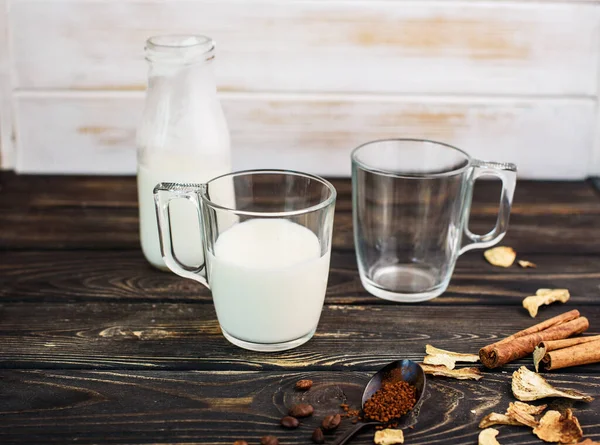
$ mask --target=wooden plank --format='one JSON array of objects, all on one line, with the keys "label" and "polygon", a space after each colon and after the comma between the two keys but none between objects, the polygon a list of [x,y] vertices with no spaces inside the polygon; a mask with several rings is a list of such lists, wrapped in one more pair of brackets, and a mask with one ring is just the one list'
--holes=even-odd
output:
[{"label": "wooden plank", "polygon": [[[28,186],[28,177],[8,175],[3,188],[15,192],[3,193],[0,202],[0,208],[8,210],[0,213],[0,247],[7,249],[139,249],[138,222],[134,178],[121,178],[112,183],[110,178],[37,178]],[[600,227],[597,222],[600,211],[600,200],[588,183],[535,183],[523,182],[517,187],[514,210],[508,235],[504,242],[524,254],[547,252],[571,254],[600,254]],[[496,217],[498,188],[495,182],[480,181],[476,184],[470,226],[477,233],[486,233],[493,225]],[[350,181],[336,180],[339,197],[337,202],[333,243],[335,249],[353,249]]]},{"label": "wooden plank", "polygon": [[[113,208],[117,212],[125,208],[137,208],[137,186],[135,177],[129,176],[104,176],[22,175],[7,171],[0,173],[0,190],[4,192],[0,196],[0,209],[43,209],[48,210],[54,208],[81,207]],[[586,188],[579,183],[571,183],[580,185],[571,191],[579,197]]]},{"label": "wooden plank", "polygon": [[[0,368],[64,369],[68,368],[87,369],[250,370],[332,370],[347,369],[372,371],[399,357],[422,361],[425,345],[429,343],[441,348],[463,352],[477,352],[482,346],[570,309],[578,308],[591,322],[590,334],[600,333],[596,320],[600,319],[600,305],[579,305],[575,299],[567,304],[544,307],[535,322],[519,303],[503,306],[488,306],[478,305],[458,307],[450,311],[447,306],[407,305],[328,305],[324,307],[318,329],[313,339],[303,346],[290,351],[268,354],[246,351],[230,344],[223,337],[212,305],[187,303],[77,303],[73,304],[5,303],[0,306],[2,321],[0,328]],[[600,364],[577,367],[577,373],[600,373]],[[531,365],[531,357],[514,363]]]},{"label": "wooden plank", "polygon": [[[117,302],[184,302],[213,304],[210,292],[198,283],[154,269],[147,263],[139,248],[129,251],[27,251],[3,253],[0,268],[0,302],[40,301],[49,302],[112,301]],[[449,289],[443,296],[426,304],[441,305],[519,305],[525,296],[534,294],[538,288],[569,288],[574,303],[581,305],[600,305],[600,289],[597,284],[600,279],[600,255],[521,254],[519,258],[526,258],[536,263],[539,268],[524,270],[515,265],[509,269],[495,268],[487,263],[480,252],[472,252],[460,258],[453,274]],[[331,304],[390,304],[368,294],[360,284],[354,250],[333,251],[326,301]]]},{"label": "wooden plank", "polygon": [[[595,132],[595,138],[593,147],[590,158],[590,162],[589,175],[595,177],[600,177],[600,110],[597,109],[596,113]],[[600,65],[600,52],[598,55],[598,62]],[[600,74],[597,82],[600,84]]]},{"label": "wooden plank", "polygon": [[[93,176],[33,175],[16,174],[12,172],[0,172],[0,190],[4,191],[0,197],[0,209],[44,209],[78,207],[114,208],[115,212],[125,208],[137,208],[136,179],[130,176]],[[582,181],[538,181],[518,180],[512,214],[544,214],[548,213],[569,214],[597,213],[600,199],[590,184]],[[499,182],[492,180],[477,181],[473,197],[474,207],[473,212],[492,214],[496,211],[492,206],[498,202],[500,191]],[[329,178],[337,191],[336,210],[351,211],[351,181],[347,178]]]},{"label": "wooden plank", "polygon": [[[117,212],[111,209],[81,208],[53,209],[49,211],[37,209],[21,210],[0,213],[0,246],[6,249],[135,249],[139,248],[138,221],[138,213],[136,208],[124,209]],[[538,209],[539,213],[532,215],[514,215],[510,226],[509,233],[503,242],[510,245],[522,253],[537,253],[546,252],[592,254],[600,253],[600,239],[597,213],[580,213],[576,212],[564,214],[548,212]],[[351,212],[339,210],[336,214],[335,220],[336,228],[333,235],[333,246],[337,249],[353,249],[352,218]],[[495,215],[484,209],[482,214],[472,213],[470,227],[475,233],[485,233],[494,225]]]},{"label": "wooden plank", "polygon": [[7,0],[0,0],[0,169],[4,170],[14,168],[14,140],[13,115],[11,94],[12,92],[11,83],[11,66],[9,54],[8,8]]},{"label": "wooden plank", "polygon": [[591,175],[596,177],[600,175],[600,145],[595,145],[594,152],[593,150],[592,157],[590,171],[589,170],[590,175]]},{"label": "wooden plank", "polygon": [[[595,177],[600,177],[600,111],[597,110],[596,117],[595,130],[596,134],[593,148],[591,153],[590,162],[589,175]],[[599,56],[599,64],[600,62],[600,54]]]},{"label": "wooden plank", "polygon": [[560,95],[593,95],[597,92],[598,10],[594,5],[572,2],[557,3],[479,2],[370,2],[366,1],[334,2],[130,1],[121,2],[57,0],[50,1],[20,0],[12,5],[13,48],[18,88],[32,89],[136,90],[144,88],[146,71],[142,53],[144,41],[149,35],[201,32],[214,37],[219,44],[217,73],[221,89],[231,91],[358,92]]},{"label": "wooden plank", "polygon": [[[223,94],[222,100],[231,131],[235,169],[258,168],[288,168],[331,176],[350,176],[350,150],[364,142],[383,138],[404,137],[428,138],[453,144],[466,150],[474,157],[517,163],[521,178],[581,179],[587,176],[594,137],[595,102],[590,99],[567,100],[531,99],[352,96]],[[36,94],[17,97],[19,144],[17,168],[19,172],[119,174],[135,172],[135,130],[142,105],[142,95],[117,94],[111,95],[43,95]]]},{"label": "wooden plank", "polygon": [[[151,444],[186,443],[221,445],[244,439],[254,445],[263,435],[274,434],[285,444],[307,444],[314,429],[325,415],[340,412],[339,404],[346,402],[356,408],[369,374],[358,372],[155,372],[33,371],[0,371],[4,396],[0,400],[3,421],[0,425],[0,439],[3,444],[41,443],[128,443]],[[509,393],[510,374],[489,373],[479,382],[457,381],[436,377],[429,378],[423,409],[407,423],[414,427],[405,430],[406,443],[421,445],[436,443],[469,444],[476,443],[480,418],[492,411],[503,412],[514,399]],[[600,377],[593,375],[553,374],[550,379],[556,385],[596,394],[600,389]],[[578,403],[573,408],[586,436],[597,440],[600,435],[597,413],[600,401],[596,400],[590,404]],[[316,408],[313,416],[303,420],[299,429],[285,432],[278,424],[279,420],[293,404],[300,401],[311,403]],[[533,437],[529,428],[501,426],[499,439],[511,444],[532,443]],[[314,387],[306,393],[294,392],[293,385],[300,377],[314,380]],[[352,444],[373,444],[373,434],[370,430],[353,439]],[[329,444],[351,425],[344,419],[339,429],[327,439]],[[567,405],[551,400],[549,407],[564,410]]]},{"label": "wooden plank", "polygon": [[[21,172],[66,173],[108,173],[113,174],[136,173],[136,128],[139,122],[142,104],[142,99],[105,97],[101,99],[81,100],[66,98],[60,100],[45,98],[39,101],[23,99],[16,102],[16,111],[19,124],[19,145],[16,169]],[[42,119],[37,124],[33,121],[38,119]]]}]

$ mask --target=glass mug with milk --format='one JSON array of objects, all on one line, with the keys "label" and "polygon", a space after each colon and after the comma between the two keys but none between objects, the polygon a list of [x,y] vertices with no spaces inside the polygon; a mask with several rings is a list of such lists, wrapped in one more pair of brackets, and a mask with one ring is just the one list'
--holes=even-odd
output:
[{"label": "glass mug with milk", "polygon": [[[224,335],[231,343],[249,350],[270,352],[291,349],[308,341],[316,330],[322,309],[328,280],[336,191],[330,183],[319,177],[298,172],[271,170],[257,170],[226,174],[203,184],[161,183],[154,190],[163,259],[169,269],[181,276],[195,280],[211,289],[218,320]],[[171,241],[178,229],[169,215],[173,205],[186,200],[191,202],[203,234],[204,263],[197,265],[186,264]]]},{"label": "glass mug with milk", "polygon": [[[153,188],[160,182],[182,182],[201,183],[231,171],[229,132],[218,97],[211,65],[214,58],[214,42],[206,36],[166,35],[147,39],[145,51],[149,66],[149,79],[145,105],[137,139],[138,153],[138,190],[140,221],[140,235],[143,253],[149,262],[156,267],[167,270],[161,255],[153,196]],[[193,207],[184,202],[174,201],[171,206],[171,219],[174,235],[173,243],[180,259],[187,264],[199,266],[204,261],[200,228]],[[230,189],[228,199],[233,201],[233,189]]]}]

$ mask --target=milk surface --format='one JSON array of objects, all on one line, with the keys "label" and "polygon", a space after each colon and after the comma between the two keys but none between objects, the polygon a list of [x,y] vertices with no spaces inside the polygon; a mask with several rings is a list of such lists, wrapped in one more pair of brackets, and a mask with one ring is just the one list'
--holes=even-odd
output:
[{"label": "milk surface", "polygon": [[253,219],[235,225],[220,235],[214,246],[214,252],[208,252],[208,277],[218,318],[222,328],[235,338],[254,343],[281,343],[301,338],[316,328],[320,317],[326,291],[330,258],[330,250],[322,255],[319,240],[313,232],[301,225],[282,219]]},{"label": "milk surface", "polygon": [[[156,267],[167,269],[161,254],[153,191],[157,184],[163,182],[190,183],[205,183],[215,177],[230,172],[229,156],[205,156],[199,159],[182,155],[165,154],[160,156],[154,155],[148,164],[138,164],[138,191],[140,226],[140,236],[143,253],[149,262]],[[173,246],[177,259],[186,265],[193,266],[201,265],[204,261],[201,230],[196,208],[190,201],[183,199],[175,199],[170,204]],[[231,187],[229,201],[234,202],[233,187]]]}]

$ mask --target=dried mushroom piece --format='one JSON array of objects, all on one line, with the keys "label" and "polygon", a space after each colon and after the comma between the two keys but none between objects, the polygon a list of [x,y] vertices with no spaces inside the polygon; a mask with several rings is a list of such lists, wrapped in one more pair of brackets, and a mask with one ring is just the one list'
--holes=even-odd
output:
[{"label": "dried mushroom piece", "polygon": [[475,354],[468,354],[452,352],[434,347],[428,344],[426,347],[426,355],[423,361],[423,363],[431,365],[442,365],[451,370],[455,368],[456,362],[469,362],[474,363],[479,361],[479,356]]},{"label": "dried mushroom piece", "polygon": [[566,444],[573,443],[579,440],[583,437],[583,432],[577,418],[573,415],[571,410],[567,409],[564,416],[557,411],[550,410],[541,418],[538,426],[532,432],[539,438],[547,442],[558,442]]},{"label": "dried mushroom piece", "polygon": [[436,376],[441,376],[453,378],[461,380],[478,380],[484,377],[481,372],[478,368],[473,367],[457,369],[450,369],[445,366],[440,365],[436,365],[420,364],[426,374],[430,374]]},{"label": "dried mushroom piece", "polygon": [[479,424],[479,428],[487,428],[494,425],[513,425],[518,426],[522,425],[520,422],[512,418],[505,414],[501,414],[493,412],[484,417]]},{"label": "dried mushroom piece", "polygon": [[539,405],[538,406],[518,401],[514,402],[510,404],[513,405],[522,411],[532,415],[538,415],[542,413],[547,407],[548,406],[547,404]]},{"label": "dried mushroom piece", "polygon": [[375,433],[374,439],[374,443],[378,445],[388,445],[403,444],[404,440],[403,431],[398,429],[383,429]]},{"label": "dried mushroom piece", "polygon": [[507,415],[521,424],[534,428],[540,423],[528,412],[530,408],[526,408],[521,405],[517,405],[514,403],[510,403],[507,411]]},{"label": "dried mushroom piece", "polygon": [[593,398],[585,394],[572,390],[560,390],[553,387],[542,377],[538,374],[528,370],[525,366],[521,366],[518,370],[513,373],[512,380],[512,391],[515,397],[521,401],[531,401],[549,397],[559,397],[590,402]]},{"label": "dried mushroom piece", "polygon": [[499,433],[499,431],[493,428],[486,428],[479,433],[478,441],[478,445],[501,445],[496,439],[496,437]]},{"label": "dried mushroom piece", "polygon": [[493,412],[485,416],[481,421],[478,428],[486,428],[495,425],[511,425],[535,427],[538,423],[533,416],[541,414],[546,409],[547,405],[536,406],[516,401],[518,402],[511,403],[505,414],[501,414]]},{"label": "dried mushroom piece", "polygon": [[495,266],[503,267],[507,268],[511,266],[514,262],[516,258],[516,253],[513,248],[501,246],[484,251],[484,255],[485,259],[491,264]]},{"label": "dried mushroom piece", "polygon": [[534,263],[529,261],[523,260],[518,260],[518,263],[520,267],[525,268],[537,268],[537,265]]},{"label": "dried mushroom piece", "polygon": [[600,442],[596,442],[588,438],[589,439],[585,439],[583,442],[579,442],[575,445],[600,445]]},{"label": "dried mushroom piece", "polygon": [[528,310],[531,317],[533,318],[537,315],[539,307],[543,305],[548,305],[557,301],[564,303],[568,301],[570,297],[570,292],[566,289],[538,289],[535,296],[529,296],[524,299],[522,303],[523,307]]}]

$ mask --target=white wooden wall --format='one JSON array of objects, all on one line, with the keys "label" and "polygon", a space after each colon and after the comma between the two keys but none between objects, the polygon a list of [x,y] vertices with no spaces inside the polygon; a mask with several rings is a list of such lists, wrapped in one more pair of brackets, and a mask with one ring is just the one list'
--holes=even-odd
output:
[{"label": "white wooden wall", "polygon": [[0,0],[0,126],[3,168],[15,168],[21,172],[66,173],[133,173],[135,169],[135,134],[144,95],[146,69],[142,51],[147,36],[165,33],[205,33],[217,41],[216,69],[221,97],[232,133],[235,168],[268,167],[293,168],[328,175],[349,175],[349,152],[361,142],[384,137],[416,137],[431,138],[458,145],[477,157],[518,163],[521,177],[574,179],[600,173],[600,114],[598,109],[600,48],[600,4],[595,1],[317,0],[237,0]]}]

